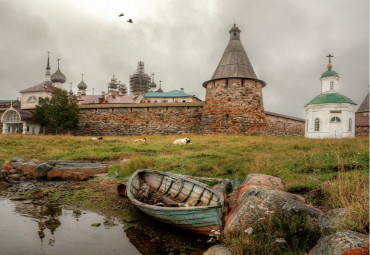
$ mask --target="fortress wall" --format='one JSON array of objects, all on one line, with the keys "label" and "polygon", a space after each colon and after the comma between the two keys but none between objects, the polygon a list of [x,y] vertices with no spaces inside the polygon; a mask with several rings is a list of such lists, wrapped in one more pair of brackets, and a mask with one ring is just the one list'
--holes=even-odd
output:
[{"label": "fortress wall", "polygon": [[305,125],[304,119],[300,119],[282,115],[265,111],[266,116],[267,126],[266,125],[265,135],[284,136],[295,136],[304,135]]},{"label": "fortress wall", "polygon": [[81,119],[78,131],[75,132],[76,135],[91,135],[95,136],[106,135],[133,135],[156,134],[172,134],[195,133],[199,133],[201,114],[204,102],[198,103],[178,103],[152,104],[146,104],[106,105],[94,105],[80,106],[80,115]]}]

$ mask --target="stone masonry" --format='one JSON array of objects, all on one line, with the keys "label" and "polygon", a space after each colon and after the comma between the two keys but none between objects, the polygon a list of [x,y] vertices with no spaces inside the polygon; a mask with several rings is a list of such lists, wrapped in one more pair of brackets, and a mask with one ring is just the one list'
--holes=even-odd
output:
[{"label": "stone masonry", "polygon": [[201,132],[207,134],[219,133],[230,134],[243,134],[262,133],[266,126],[266,119],[263,106],[262,91],[262,82],[258,80],[231,78],[212,81],[205,84],[206,90],[206,99],[201,122]]},{"label": "stone masonry", "polygon": [[170,134],[195,133],[199,133],[199,129],[201,113],[203,107],[203,103],[169,103],[165,104],[153,104],[111,105],[101,105],[80,107],[80,115],[81,119],[78,131],[74,134],[79,135],[92,135],[96,136],[105,135],[132,135],[155,134],[161,134],[165,135]]}]

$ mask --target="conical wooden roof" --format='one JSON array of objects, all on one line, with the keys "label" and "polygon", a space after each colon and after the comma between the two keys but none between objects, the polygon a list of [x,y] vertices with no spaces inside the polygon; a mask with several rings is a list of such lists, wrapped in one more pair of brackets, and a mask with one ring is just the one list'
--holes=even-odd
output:
[{"label": "conical wooden roof", "polygon": [[217,79],[228,78],[244,78],[257,79],[255,72],[245,50],[240,40],[240,31],[238,27],[234,25],[229,32],[230,34],[230,40],[218,65],[213,75],[211,80]]},{"label": "conical wooden roof", "polygon": [[356,113],[369,112],[369,91],[368,93],[364,100],[358,109]]}]

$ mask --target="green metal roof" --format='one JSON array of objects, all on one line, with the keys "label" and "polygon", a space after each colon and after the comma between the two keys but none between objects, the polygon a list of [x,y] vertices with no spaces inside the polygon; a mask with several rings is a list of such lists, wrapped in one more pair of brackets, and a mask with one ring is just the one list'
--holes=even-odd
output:
[{"label": "green metal roof", "polygon": [[182,91],[176,90],[172,90],[174,91],[164,92],[149,92],[145,94],[143,98],[165,98],[182,97],[193,97],[192,95],[185,93]]},{"label": "green metal roof", "polygon": [[339,77],[338,73],[334,71],[330,68],[328,68],[328,70],[324,72],[321,76],[321,78],[330,77]]},{"label": "green metal roof", "polygon": [[338,93],[324,93],[326,94],[321,94],[317,96],[308,103],[307,105],[313,104],[332,103],[348,103],[357,105],[351,99]]},{"label": "green metal roof", "polygon": [[13,103],[18,101],[18,99],[13,99],[15,100],[0,100],[0,103],[9,103],[13,102]]}]

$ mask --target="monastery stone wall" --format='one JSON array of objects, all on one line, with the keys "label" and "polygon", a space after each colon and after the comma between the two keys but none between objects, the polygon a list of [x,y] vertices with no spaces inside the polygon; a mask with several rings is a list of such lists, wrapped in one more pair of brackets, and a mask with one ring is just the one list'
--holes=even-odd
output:
[{"label": "monastery stone wall", "polygon": [[265,112],[266,116],[266,119],[267,123],[265,131],[265,135],[282,136],[303,136],[305,131],[305,124],[304,120],[300,120],[295,118],[291,118],[287,116],[281,115],[276,114],[268,112]]},{"label": "monastery stone wall", "polygon": [[208,82],[205,86],[206,88],[206,98],[201,123],[201,133],[208,134],[215,134],[219,133],[226,134],[242,134],[263,133],[263,131],[266,126],[266,120],[263,106],[262,91],[262,83],[257,80],[231,78],[229,79],[222,79]]},{"label": "monastery stone wall", "polygon": [[370,131],[370,127],[362,126],[356,126],[355,129],[355,137],[369,137]]},{"label": "monastery stone wall", "polygon": [[169,103],[152,105],[154,104],[117,105],[108,107],[104,105],[92,105],[80,107],[80,122],[78,131],[75,132],[76,135],[89,135],[98,136],[109,135],[113,136],[118,135],[132,135],[155,134],[161,134],[165,135],[170,134],[199,133],[201,115],[204,102],[200,103],[178,103],[171,104]]}]

